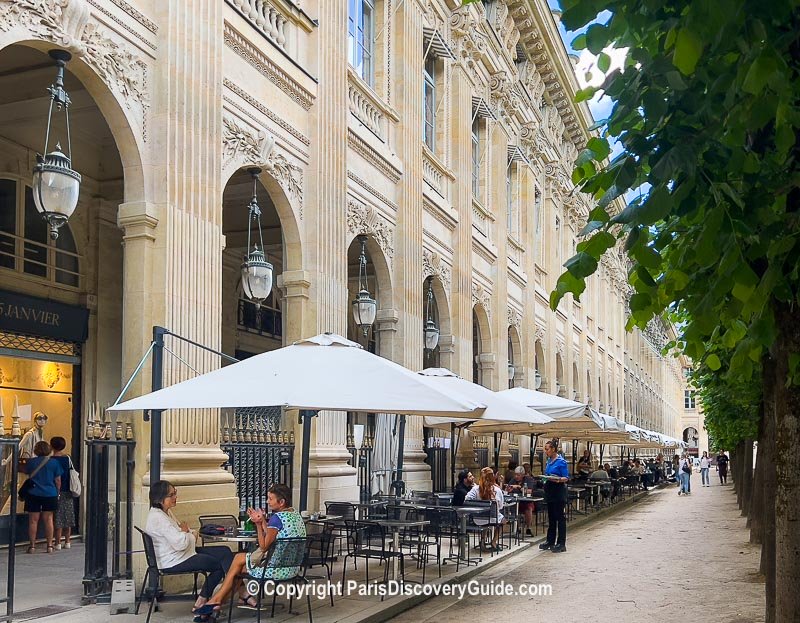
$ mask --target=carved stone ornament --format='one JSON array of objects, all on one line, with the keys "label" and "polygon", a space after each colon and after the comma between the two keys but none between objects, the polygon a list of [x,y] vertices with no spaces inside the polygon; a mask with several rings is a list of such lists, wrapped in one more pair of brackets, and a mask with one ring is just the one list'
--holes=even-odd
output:
[{"label": "carved stone ornament", "polygon": [[15,28],[25,29],[36,38],[52,42],[67,49],[93,69],[107,85],[121,96],[124,103],[129,109],[138,107],[141,114],[143,130],[146,112],[149,107],[149,96],[147,92],[147,66],[130,46],[113,40],[97,24],[89,23],[89,6],[85,0],[0,0],[0,31],[9,31]]},{"label": "carved stone ornament", "polygon": [[491,300],[491,292],[487,291],[481,284],[474,282],[472,284],[472,302],[473,306],[480,304],[483,308],[489,320],[491,320],[492,313]]},{"label": "carved stone ornament", "polygon": [[544,328],[539,325],[535,325],[535,341],[542,342],[544,341],[545,337],[545,332]]},{"label": "carved stone ornament", "polygon": [[255,132],[248,128],[244,127],[229,117],[224,117],[223,122],[223,160],[226,167],[232,160],[239,166],[252,165],[260,167],[274,178],[281,186],[289,198],[294,200],[298,204],[300,218],[303,219],[303,180],[302,169],[288,160],[284,155],[276,151],[275,137],[261,129]]},{"label": "carved stone ornament", "polygon": [[423,280],[430,276],[438,278],[442,284],[445,291],[449,291],[451,286],[451,268],[444,262],[438,253],[423,249]]},{"label": "carved stone ornament", "polygon": [[514,326],[519,330],[521,326],[522,322],[522,316],[520,312],[516,309],[512,307],[508,307],[507,314],[507,321],[509,326]]},{"label": "carved stone ornament", "polygon": [[372,236],[385,255],[387,261],[391,266],[394,251],[393,242],[393,229],[390,225],[378,212],[374,207],[360,202],[352,198],[348,198],[347,219],[348,232],[357,235],[363,234]]}]

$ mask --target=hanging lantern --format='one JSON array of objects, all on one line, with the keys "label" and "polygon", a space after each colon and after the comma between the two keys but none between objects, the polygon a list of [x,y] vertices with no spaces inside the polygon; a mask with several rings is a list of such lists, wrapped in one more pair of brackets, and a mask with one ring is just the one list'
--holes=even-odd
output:
[{"label": "hanging lantern", "polygon": [[257,227],[260,245],[254,244],[251,251],[246,255],[241,267],[242,286],[245,296],[259,306],[269,295],[272,289],[273,277],[273,265],[267,261],[264,251],[261,223],[261,211],[257,201],[257,178],[261,171],[257,168],[247,169],[253,180],[253,193],[248,208],[248,230],[247,249],[251,249],[251,232],[254,221]]},{"label": "hanging lantern", "polygon": [[428,280],[426,321],[424,331],[424,348],[432,352],[437,347],[440,335],[440,331],[433,318],[433,308],[434,298],[432,290],[432,277],[429,277]]},{"label": "hanging lantern", "polygon": [[507,371],[508,369],[508,375],[509,383],[513,383],[513,382],[515,375],[515,367],[513,363],[514,362],[509,361],[508,364]]},{"label": "hanging lantern", "polygon": [[[49,107],[44,151],[44,155],[37,154],[33,172],[32,191],[34,202],[37,210],[49,225],[50,237],[55,240],[58,236],[58,229],[67,222],[76,208],[79,197],[81,176],[71,168],[71,141],[68,110],[71,101],[64,87],[64,72],[66,63],[71,59],[71,54],[63,50],[53,50],[48,54],[56,61],[57,71],[56,80],[48,89],[51,99]],[[64,109],[67,145],[66,154],[62,151],[61,143],[57,142],[55,150],[48,153],[54,104],[58,112]]]},{"label": "hanging lantern", "polygon": [[366,273],[366,236],[359,236],[361,247],[361,251],[359,257],[359,276],[358,281],[359,291],[352,303],[353,316],[357,327],[363,331],[363,335],[366,337],[375,320],[377,311],[377,304],[376,300],[372,298],[367,288]]},{"label": "hanging lantern", "polygon": [[536,370],[534,374],[535,380],[535,389],[538,390],[541,388],[542,382],[543,381],[542,376],[538,370]]}]

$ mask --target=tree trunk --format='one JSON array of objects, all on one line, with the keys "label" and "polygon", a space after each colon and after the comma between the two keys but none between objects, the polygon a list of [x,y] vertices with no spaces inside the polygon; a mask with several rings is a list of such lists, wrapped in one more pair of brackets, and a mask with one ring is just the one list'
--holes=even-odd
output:
[{"label": "tree trunk", "polygon": [[742,479],[742,516],[748,516],[750,507],[753,485],[753,439],[745,439],[744,444],[742,462],[742,471],[741,475]]},{"label": "tree trunk", "polygon": [[748,518],[747,525],[750,529],[750,542],[756,544],[761,544],[763,541],[763,513],[764,499],[763,494],[765,465],[764,456],[762,449],[766,445],[764,440],[765,416],[764,400],[762,396],[759,413],[758,446],[752,493],[748,510]]},{"label": "tree trunk", "polygon": [[800,325],[797,320],[797,313],[790,305],[776,305],[775,316],[779,336],[774,345],[776,365],[775,373],[776,453],[775,543],[776,547],[776,622],[795,621],[800,613],[800,593],[797,589],[797,581],[800,576],[800,463],[797,459],[797,452],[800,445],[800,386],[786,384],[790,374],[789,360],[792,355],[800,353]]},{"label": "tree trunk", "polygon": [[761,562],[760,571],[765,577],[765,590],[766,600],[765,623],[775,623],[775,520],[776,473],[775,466],[775,361],[767,355],[762,362],[764,419],[762,441],[759,445],[758,461],[763,463],[763,521]]},{"label": "tree trunk", "polygon": [[743,472],[742,468],[744,461],[744,441],[739,441],[736,445],[734,454],[731,461],[733,465],[732,470],[732,474],[735,492],[736,494],[738,507],[742,509],[743,491]]}]

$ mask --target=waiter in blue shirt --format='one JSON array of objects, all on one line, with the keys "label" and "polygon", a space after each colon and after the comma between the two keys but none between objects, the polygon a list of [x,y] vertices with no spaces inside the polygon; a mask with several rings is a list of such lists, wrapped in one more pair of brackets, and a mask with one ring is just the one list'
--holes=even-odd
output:
[{"label": "waiter in blue shirt", "polygon": [[548,459],[543,476],[545,480],[544,489],[548,512],[549,523],[546,542],[539,545],[540,549],[544,550],[549,549],[553,552],[566,552],[566,527],[565,506],[567,502],[567,483],[569,479],[569,472],[567,464],[564,458],[558,454],[558,440],[552,440],[545,443],[544,451]]}]

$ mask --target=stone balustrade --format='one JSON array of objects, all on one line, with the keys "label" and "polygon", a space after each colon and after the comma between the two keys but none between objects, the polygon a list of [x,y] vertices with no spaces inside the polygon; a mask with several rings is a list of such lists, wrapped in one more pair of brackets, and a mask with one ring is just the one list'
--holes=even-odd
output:
[{"label": "stone balustrade", "polygon": [[348,102],[350,112],[380,139],[385,141],[386,137],[385,125],[386,119],[378,99],[368,86],[350,70],[348,77]]},{"label": "stone balustrade", "polygon": [[278,47],[287,52],[287,17],[269,0],[227,0],[227,2],[239,11],[263,34]]}]

